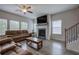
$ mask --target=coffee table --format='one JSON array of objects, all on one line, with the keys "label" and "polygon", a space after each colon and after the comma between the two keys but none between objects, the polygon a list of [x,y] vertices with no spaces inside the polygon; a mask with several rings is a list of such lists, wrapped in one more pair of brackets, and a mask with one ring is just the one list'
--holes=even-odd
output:
[{"label": "coffee table", "polygon": [[27,42],[28,45],[32,48],[36,50],[38,50],[42,48],[43,46],[43,41],[41,39],[33,37],[28,37],[30,38],[26,38]]}]

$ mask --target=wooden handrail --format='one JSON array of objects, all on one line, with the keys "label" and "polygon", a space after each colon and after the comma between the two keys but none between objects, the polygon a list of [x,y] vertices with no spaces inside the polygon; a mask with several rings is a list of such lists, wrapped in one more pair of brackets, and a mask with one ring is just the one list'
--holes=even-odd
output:
[{"label": "wooden handrail", "polygon": [[79,23],[76,24],[66,29],[66,31],[70,29],[79,24]]}]

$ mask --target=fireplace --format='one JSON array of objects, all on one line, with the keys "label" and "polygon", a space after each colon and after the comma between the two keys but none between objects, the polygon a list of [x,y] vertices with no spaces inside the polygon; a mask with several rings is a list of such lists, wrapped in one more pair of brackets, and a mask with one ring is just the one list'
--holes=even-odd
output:
[{"label": "fireplace", "polygon": [[38,29],[38,38],[46,39],[46,29]]}]

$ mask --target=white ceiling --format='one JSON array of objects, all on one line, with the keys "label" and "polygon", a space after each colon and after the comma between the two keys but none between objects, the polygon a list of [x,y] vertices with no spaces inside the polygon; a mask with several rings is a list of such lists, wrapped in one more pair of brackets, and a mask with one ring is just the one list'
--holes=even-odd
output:
[{"label": "white ceiling", "polygon": [[71,4],[31,4],[32,8],[31,11],[32,9],[33,14],[26,12],[28,13],[24,14],[21,12],[15,11],[19,9],[17,5],[15,4],[0,4],[0,10],[6,11],[12,13],[23,16],[27,17],[32,18],[32,19],[42,15],[49,14],[54,14],[66,11],[72,9],[77,8],[79,5]]}]

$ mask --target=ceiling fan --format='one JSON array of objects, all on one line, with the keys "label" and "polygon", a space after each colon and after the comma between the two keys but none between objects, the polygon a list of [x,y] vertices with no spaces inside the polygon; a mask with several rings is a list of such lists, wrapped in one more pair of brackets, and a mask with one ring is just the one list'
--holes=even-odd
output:
[{"label": "ceiling fan", "polygon": [[24,4],[20,4],[19,6],[18,4],[19,9],[15,11],[23,12],[25,15],[27,11],[29,13],[33,13],[31,10],[31,6],[29,5]]}]

